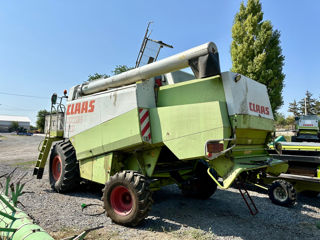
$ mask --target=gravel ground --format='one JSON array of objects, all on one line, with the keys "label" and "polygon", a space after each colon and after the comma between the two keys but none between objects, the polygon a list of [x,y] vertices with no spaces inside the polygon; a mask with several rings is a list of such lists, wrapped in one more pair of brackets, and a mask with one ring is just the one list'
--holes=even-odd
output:
[{"label": "gravel ground", "polygon": [[[32,175],[33,166],[28,163],[37,159],[37,145],[44,136],[34,136],[30,137],[1,134],[5,137],[0,137],[0,175],[12,171],[16,165],[20,166],[13,175],[17,177],[29,172],[25,180],[29,180],[25,188],[26,193],[19,200],[25,205],[19,207],[31,215],[39,224],[57,239],[72,235],[86,229],[103,225],[101,229],[91,232],[86,239],[192,239],[316,239],[320,239],[320,229],[316,226],[320,224],[320,197],[310,198],[299,196],[298,203],[292,208],[286,208],[273,205],[265,193],[249,191],[259,210],[257,216],[251,216],[237,189],[219,190],[209,199],[205,201],[185,198],[180,194],[180,190],[175,186],[168,186],[157,192],[153,196],[155,202],[148,218],[137,228],[127,228],[112,223],[110,219],[103,214],[96,216],[91,216],[87,214],[97,214],[102,212],[101,192],[93,185],[84,185],[75,192],[68,194],[59,194],[52,191],[48,182],[48,174],[46,170],[42,180],[35,179]],[[96,204],[81,211],[81,203],[90,204]]]},{"label": "gravel ground", "polygon": [[0,133],[1,137],[0,138],[0,163],[11,164],[17,163],[22,165],[26,164],[31,161],[36,161],[38,156],[38,147],[40,142],[44,139],[44,135],[40,134],[31,136],[20,136],[12,134],[4,133]]}]

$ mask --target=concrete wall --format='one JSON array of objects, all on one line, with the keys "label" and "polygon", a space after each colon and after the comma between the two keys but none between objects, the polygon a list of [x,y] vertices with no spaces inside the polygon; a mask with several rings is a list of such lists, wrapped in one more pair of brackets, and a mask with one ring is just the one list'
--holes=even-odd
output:
[{"label": "concrete wall", "polygon": [[[8,129],[12,126],[12,122],[14,121],[1,121],[0,119],[0,132],[8,132]],[[19,127],[22,127],[28,130],[30,130],[30,122],[19,122],[18,120]]]}]

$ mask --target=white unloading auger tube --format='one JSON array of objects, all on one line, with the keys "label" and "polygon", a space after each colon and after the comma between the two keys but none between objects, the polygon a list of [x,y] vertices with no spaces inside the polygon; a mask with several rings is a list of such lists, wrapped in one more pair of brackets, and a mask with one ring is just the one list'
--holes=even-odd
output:
[{"label": "white unloading auger tube", "polygon": [[198,46],[183,52],[147,65],[134,69],[128,71],[108,78],[103,78],[90,82],[83,84],[81,90],[81,95],[87,95],[99,92],[106,90],[110,88],[118,87],[131,84],[141,80],[145,80],[159,75],[175,71],[185,68],[189,66],[189,60],[212,53],[218,53],[216,45],[212,42],[208,42],[208,43]]}]

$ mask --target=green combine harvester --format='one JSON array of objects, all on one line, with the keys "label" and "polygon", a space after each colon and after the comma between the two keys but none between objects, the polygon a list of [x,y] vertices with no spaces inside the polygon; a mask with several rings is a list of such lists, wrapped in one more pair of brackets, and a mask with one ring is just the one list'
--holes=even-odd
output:
[{"label": "green combine harvester", "polygon": [[[152,192],[170,184],[177,184],[184,195],[204,199],[209,198],[218,187],[225,189],[236,183],[252,214],[258,211],[243,184],[249,182],[268,189],[260,184],[266,175],[276,176],[287,171],[288,165],[282,161],[271,158],[266,150],[266,144],[271,138],[271,134],[274,130],[274,121],[266,86],[239,74],[228,72],[221,73],[217,48],[214,43],[210,42],[173,56],[108,78],[104,78],[75,86],[70,89],[68,96],[61,97],[58,103],[56,93],[52,98],[52,114],[49,118],[48,132],[43,144],[34,172],[37,178],[42,178],[45,165],[53,142],[55,142],[49,158],[49,176],[51,185],[54,190],[61,193],[75,190],[82,179],[88,180],[105,185],[102,198],[107,215],[115,222],[123,225],[134,226],[140,223],[147,216],[152,204]],[[286,206],[294,205],[296,194],[290,183],[276,181],[269,186],[269,196],[274,203]],[[179,71],[190,66],[194,75]],[[65,106],[61,103],[63,98],[67,98]]]},{"label": "green combine harvester", "polygon": [[291,141],[294,142],[320,142],[319,121],[319,117],[316,115],[301,115],[303,116],[295,117],[296,125],[296,135],[291,137]]},{"label": "green combine harvester", "polygon": [[[320,189],[320,142],[319,121],[319,117],[316,115],[304,115],[302,116],[296,117],[296,135],[291,137],[291,142],[287,142],[283,136],[278,137],[273,144],[269,144],[269,152],[273,158],[281,160],[287,161],[289,165],[288,171],[286,173],[279,176],[280,179],[284,179],[292,183],[297,192],[302,192],[306,195],[312,197],[318,196]],[[269,182],[274,180],[275,178],[271,176]],[[266,184],[268,181],[266,178],[265,180]]]}]

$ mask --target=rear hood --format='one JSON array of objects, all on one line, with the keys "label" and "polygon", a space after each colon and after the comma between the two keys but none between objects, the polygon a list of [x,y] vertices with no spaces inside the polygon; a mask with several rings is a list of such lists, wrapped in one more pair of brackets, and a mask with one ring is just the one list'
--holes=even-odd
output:
[{"label": "rear hood", "polygon": [[273,120],[274,119],[268,95],[266,86],[260,83],[242,75],[231,72],[222,72],[222,78],[226,99],[227,104],[228,112],[230,116],[235,115],[249,115],[256,116]]}]

